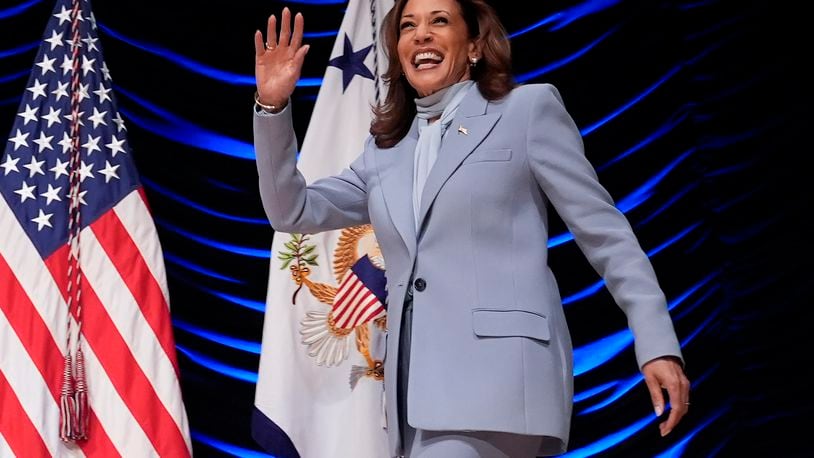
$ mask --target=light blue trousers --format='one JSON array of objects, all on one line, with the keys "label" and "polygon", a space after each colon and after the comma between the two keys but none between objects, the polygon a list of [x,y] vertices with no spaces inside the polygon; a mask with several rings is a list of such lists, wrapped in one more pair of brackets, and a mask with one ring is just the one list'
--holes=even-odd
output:
[{"label": "light blue trousers", "polygon": [[466,432],[456,431],[430,431],[412,428],[408,426],[406,433],[407,439],[405,457],[416,458],[534,458],[539,448],[542,438],[535,436],[483,431]]}]

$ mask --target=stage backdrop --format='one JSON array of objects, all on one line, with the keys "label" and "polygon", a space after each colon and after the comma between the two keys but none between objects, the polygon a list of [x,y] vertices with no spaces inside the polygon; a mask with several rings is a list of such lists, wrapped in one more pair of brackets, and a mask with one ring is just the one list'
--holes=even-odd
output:
[{"label": "stage backdrop", "polygon": [[[802,218],[811,208],[810,172],[805,168],[812,148],[803,135],[811,130],[809,78],[798,63],[809,54],[800,50],[802,13],[784,9],[775,1],[493,1],[512,38],[515,78],[521,83],[555,83],[584,136],[586,152],[650,255],[666,293],[692,381],[692,407],[682,424],[666,438],[660,438],[646,389],[637,371],[625,319],[559,222],[554,220],[551,260],[560,283],[575,347],[576,399],[569,456],[638,457],[667,456],[800,456],[807,448],[793,431],[811,415],[808,380],[799,373],[813,363],[804,314],[812,305],[811,226]],[[298,136],[302,141],[348,2],[328,0],[215,2],[134,0],[96,0],[93,9],[113,90],[163,249],[182,390],[195,456],[268,456],[250,435],[267,293],[273,232],[260,205],[251,136],[254,32],[285,5],[304,14],[310,52],[292,104]],[[0,4],[0,129],[9,139],[54,3],[49,0],[6,0]],[[9,450],[0,438],[0,456]]]}]

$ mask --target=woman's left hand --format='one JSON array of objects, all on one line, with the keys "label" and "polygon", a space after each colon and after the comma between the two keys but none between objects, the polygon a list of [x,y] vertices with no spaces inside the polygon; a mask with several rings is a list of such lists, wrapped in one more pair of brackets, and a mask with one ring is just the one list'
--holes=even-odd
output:
[{"label": "woman's left hand", "polygon": [[690,404],[689,399],[690,383],[683,370],[680,360],[672,355],[654,359],[646,363],[641,369],[650,394],[656,414],[660,416],[664,411],[665,402],[663,390],[667,391],[671,407],[669,417],[659,425],[661,435],[665,436],[671,432],[687,412]]},{"label": "woman's left hand", "polygon": [[258,101],[265,104],[281,108],[286,105],[299,80],[305,57],[311,45],[302,45],[304,22],[303,14],[297,13],[294,17],[293,33],[291,29],[291,13],[288,7],[283,7],[279,35],[277,31],[277,19],[275,15],[270,16],[267,23],[266,42],[259,30],[255,32],[254,40],[255,50],[255,72]]}]

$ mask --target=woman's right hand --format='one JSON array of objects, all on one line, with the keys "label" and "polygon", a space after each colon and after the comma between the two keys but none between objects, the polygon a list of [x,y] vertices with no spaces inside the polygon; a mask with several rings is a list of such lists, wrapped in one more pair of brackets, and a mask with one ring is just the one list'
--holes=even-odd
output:
[{"label": "woman's right hand", "polygon": [[301,13],[295,14],[293,33],[291,31],[291,12],[286,6],[282,12],[282,17],[279,38],[276,29],[277,18],[273,14],[269,17],[265,43],[261,30],[256,31],[254,39],[256,56],[255,71],[258,101],[265,105],[272,105],[280,109],[286,105],[295,88],[300,75],[305,56],[311,45],[302,45],[304,19]]}]

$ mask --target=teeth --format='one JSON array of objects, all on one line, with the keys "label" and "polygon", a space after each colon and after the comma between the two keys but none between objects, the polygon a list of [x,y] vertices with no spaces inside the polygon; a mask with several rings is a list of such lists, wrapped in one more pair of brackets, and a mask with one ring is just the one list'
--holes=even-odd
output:
[{"label": "teeth", "polygon": [[414,58],[414,63],[417,64],[423,60],[431,60],[439,62],[443,59],[441,56],[434,52],[424,52],[417,54]]}]

